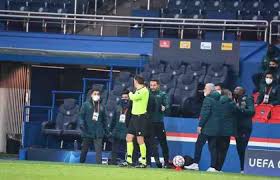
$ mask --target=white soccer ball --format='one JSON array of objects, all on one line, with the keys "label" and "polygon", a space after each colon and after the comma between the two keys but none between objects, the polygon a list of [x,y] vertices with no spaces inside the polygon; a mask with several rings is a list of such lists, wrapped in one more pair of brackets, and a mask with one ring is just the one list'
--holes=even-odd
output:
[{"label": "white soccer ball", "polygon": [[173,159],[173,163],[175,167],[180,167],[184,166],[185,161],[183,157],[179,155],[175,156]]}]

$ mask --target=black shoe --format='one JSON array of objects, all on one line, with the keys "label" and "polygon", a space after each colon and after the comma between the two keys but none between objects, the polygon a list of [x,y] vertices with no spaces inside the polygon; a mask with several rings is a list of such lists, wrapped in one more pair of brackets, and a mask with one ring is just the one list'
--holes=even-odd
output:
[{"label": "black shoe", "polygon": [[138,165],[134,167],[136,168],[146,168],[147,166],[147,165],[141,163]]},{"label": "black shoe", "polygon": [[119,164],[120,167],[133,167],[132,163],[130,163],[126,161],[124,162]]},{"label": "black shoe", "polygon": [[168,163],[165,163],[163,167],[163,168],[170,169],[173,167]]},{"label": "black shoe", "polygon": [[162,168],[162,163],[158,162],[156,162],[156,166],[159,168]]}]

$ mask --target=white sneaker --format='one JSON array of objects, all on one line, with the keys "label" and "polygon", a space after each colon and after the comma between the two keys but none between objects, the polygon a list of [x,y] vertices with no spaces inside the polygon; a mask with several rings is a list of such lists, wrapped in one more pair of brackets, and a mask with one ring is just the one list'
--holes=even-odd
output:
[{"label": "white sneaker", "polygon": [[207,169],[207,172],[220,172],[214,168],[210,167]]},{"label": "white sneaker", "polygon": [[199,167],[197,163],[194,163],[188,166],[184,166],[184,169],[193,170],[199,170]]},{"label": "white sneaker", "polygon": [[242,174],[244,174],[244,171],[239,172]]}]

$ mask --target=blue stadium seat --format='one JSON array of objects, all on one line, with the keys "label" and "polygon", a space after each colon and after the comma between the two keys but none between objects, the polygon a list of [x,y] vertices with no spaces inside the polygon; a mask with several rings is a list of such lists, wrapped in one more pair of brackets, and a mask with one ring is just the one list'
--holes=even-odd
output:
[{"label": "blue stadium seat", "polygon": [[198,10],[203,11],[205,8],[205,4],[203,0],[189,0],[187,3],[187,4],[186,8],[190,10]]},{"label": "blue stadium seat", "polygon": [[224,6],[223,1],[217,0],[209,0],[205,2],[206,4],[205,8],[206,8],[207,11],[220,11],[224,9]]},{"label": "blue stadium seat", "polygon": [[65,129],[67,137],[68,135],[79,136],[79,128],[78,121],[79,107],[75,99],[65,99],[63,104],[59,107],[57,116],[55,122],[49,121],[43,122],[41,127],[42,133],[48,136],[55,136],[62,140],[62,136]]},{"label": "blue stadium seat", "polygon": [[185,65],[183,65],[181,61],[175,60],[171,61],[165,60],[167,61],[163,61],[167,64],[165,71],[167,73],[171,74],[173,76],[178,76],[185,73]]},{"label": "blue stadium seat", "polygon": [[262,1],[258,0],[251,0],[253,1],[249,0],[251,1],[244,1],[244,11],[246,11],[252,13],[260,12],[264,10],[264,3],[263,5]]},{"label": "blue stadium seat", "polygon": [[228,67],[222,64],[211,64],[208,68],[207,73],[204,80],[205,85],[206,83],[210,83],[219,84],[217,83],[227,84],[228,74]]},{"label": "blue stadium seat", "polygon": [[161,86],[161,90],[162,90],[168,94],[169,94],[170,91],[176,87],[176,81],[174,77],[173,79],[173,75],[170,73],[160,73],[160,74],[153,76],[153,78],[151,79],[159,80],[160,86]]},{"label": "blue stadium seat", "polygon": [[186,74],[182,74],[184,75],[180,75],[177,81],[177,83],[176,90],[174,91],[179,90],[183,92],[182,96],[183,95],[186,99],[187,98],[195,97],[197,93],[198,83],[198,82],[193,76],[189,76]]},{"label": "blue stadium seat", "polygon": [[[151,10],[135,9],[137,10],[132,10],[131,15],[131,16],[142,17],[160,17],[161,15],[160,11],[158,10]],[[152,38],[156,38],[159,37],[159,29],[152,28],[151,25],[145,25],[144,28],[143,32],[142,37]],[[141,37],[141,28],[139,28],[139,25],[131,25],[132,28],[130,28],[129,36],[132,37]]]},{"label": "blue stadium seat", "polygon": [[122,93],[125,88],[123,86],[119,85],[115,85],[113,90],[109,93],[109,96],[107,101],[113,101],[117,103],[121,100],[120,99]]},{"label": "blue stadium seat", "polygon": [[153,60],[151,61],[147,64],[144,65],[144,72],[151,72],[152,75],[157,74],[164,72],[165,67],[164,64],[163,64],[159,61]]},{"label": "blue stadium seat", "polygon": [[[163,36],[167,38],[178,38],[179,34],[178,26],[174,25],[167,25],[168,29],[162,29]],[[163,13],[162,17],[165,18],[172,18],[176,19],[181,18],[185,18],[185,16],[180,9],[174,9],[172,10],[166,9]]]},{"label": "blue stadium seat", "polygon": [[[228,11],[212,11],[208,11],[207,9],[206,14],[207,19],[237,19],[237,15],[236,12]],[[220,31],[206,31],[204,35],[204,38],[207,40],[222,40],[222,32]],[[231,32],[225,32],[225,39],[223,40],[235,40],[235,34]]]},{"label": "blue stadium seat", "polygon": [[163,13],[163,17],[166,18],[184,18],[185,16],[180,9],[165,9]]},{"label": "blue stadium seat", "polygon": [[185,74],[184,74],[180,76],[179,77],[177,81],[177,85],[174,91],[172,102],[172,112],[175,113],[175,116],[178,112],[179,114],[183,114],[186,112],[190,112],[192,108],[191,102],[195,99],[197,94],[198,84],[197,80],[191,76],[189,76]]},{"label": "blue stadium seat", "polygon": [[269,21],[276,20],[280,20],[280,11],[270,11],[270,12],[265,14],[264,16],[264,20],[265,19]]},{"label": "blue stadium seat", "polygon": [[264,17],[262,15],[255,13],[247,12],[243,14],[242,17],[243,20],[264,20]]},{"label": "blue stadium seat", "polygon": [[188,67],[187,65],[186,73],[185,74],[190,77],[194,77],[198,82],[202,84],[203,82],[204,84],[204,80],[206,73],[206,66],[204,65],[200,62],[193,62],[195,63],[191,63]]},{"label": "blue stadium seat", "polygon": [[169,10],[177,10],[184,9],[186,6],[186,0],[170,0],[167,7],[168,7]]},{"label": "blue stadium seat", "polygon": [[236,13],[237,19],[241,19],[240,17],[244,7],[243,6],[244,2],[243,4],[243,1],[239,0],[232,0],[234,1],[229,0],[227,1],[225,1],[224,4],[225,10],[228,11]]},{"label": "blue stadium seat", "polygon": [[152,76],[151,72],[147,71],[144,71],[139,74],[139,75],[143,77],[145,81],[145,84],[148,84],[152,77]]},{"label": "blue stadium seat", "polygon": [[29,3],[30,11],[39,12],[48,12],[48,2],[46,1],[35,0],[37,1],[32,1]]},{"label": "blue stadium seat", "polygon": [[204,15],[202,11],[198,10],[191,10],[187,9],[183,11],[183,13],[186,18],[195,19],[203,19],[204,17]]},{"label": "blue stadium seat", "polygon": [[29,11],[29,2],[28,0],[24,1],[26,0],[7,0],[7,8],[8,10],[23,11]]},{"label": "blue stadium seat", "polygon": [[122,86],[124,88],[128,88],[132,86],[133,85],[132,82],[131,77],[132,77],[130,72],[120,72],[118,76],[115,78],[114,82],[114,86]]},{"label": "blue stadium seat", "polygon": [[280,10],[280,4],[279,0],[273,0],[272,2],[268,3],[264,3],[264,8],[266,13],[267,12],[266,14],[275,14],[275,12],[279,12]]}]

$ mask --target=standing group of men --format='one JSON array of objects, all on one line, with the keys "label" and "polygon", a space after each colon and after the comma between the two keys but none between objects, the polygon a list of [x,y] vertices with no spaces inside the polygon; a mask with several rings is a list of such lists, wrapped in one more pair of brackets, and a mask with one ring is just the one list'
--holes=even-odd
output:
[{"label": "standing group of men", "polygon": [[243,174],[245,153],[252,130],[252,117],[254,114],[254,105],[253,98],[245,95],[245,89],[241,87],[236,87],[233,93],[226,89],[221,89],[220,85],[216,86],[211,83],[205,84],[204,95],[205,96],[200,115],[200,119],[197,131],[199,135],[195,145],[194,163],[188,166],[185,166],[185,169],[199,170],[198,164],[200,160],[202,149],[207,140],[211,159],[211,164],[207,171],[214,172],[221,171],[223,166],[230,142],[230,137],[234,136],[236,140],[237,151],[239,156],[241,172]]},{"label": "standing group of men", "polygon": [[[101,164],[102,141],[105,134],[109,134],[113,137],[112,148],[112,164],[116,164],[120,146],[126,147],[126,156],[125,161],[119,166],[134,166],[138,158],[137,153],[137,149],[140,153],[140,160],[135,167],[144,168],[151,164],[151,156],[154,156],[157,167],[162,167],[159,158],[156,139],[158,140],[161,146],[164,159],[164,166],[169,167],[169,153],[163,119],[165,113],[169,107],[169,103],[166,93],[160,90],[160,85],[158,80],[150,80],[150,90],[144,84],[144,79],[137,75],[134,79],[135,92],[126,90],[122,93],[120,105],[116,108],[117,112],[110,129],[107,129],[104,108],[100,102],[100,91],[94,88],[90,93],[91,97],[83,104],[80,114],[80,119],[83,139],[80,162],[85,162],[88,149],[90,144],[93,143],[96,151],[96,163]],[[199,125],[197,129],[198,137],[195,148],[194,163],[189,166],[185,166],[186,169],[199,170],[198,166],[203,146],[207,141],[208,143],[211,159],[211,164],[208,171],[221,171],[229,147],[231,135],[235,137],[240,161],[241,172],[243,173],[245,152],[252,130],[252,121],[251,119],[254,114],[254,103],[252,98],[245,95],[245,90],[241,87],[236,87],[233,94],[229,90],[225,89],[221,90],[221,86],[209,83],[205,85],[204,94],[204,99],[200,115]]]},{"label": "standing group of men", "polygon": [[139,149],[141,157],[139,163],[135,166],[139,168],[144,168],[151,164],[151,155],[155,158],[156,163],[158,167],[162,167],[159,156],[156,139],[158,140],[162,148],[165,163],[163,164],[168,167],[169,153],[164,125],[163,121],[164,113],[169,107],[168,100],[166,94],[159,89],[159,80],[150,80],[150,91],[144,84],[144,79],[137,75],[134,79],[134,86],[135,90],[133,93],[126,90],[122,93],[120,105],[116,108],[117,112],[109,129],[106,126],[105,109],[100,102],[100,91],[97,89],[93,89],[89,94],[92,96],[83,105],[80,112],[80,119],[82,134],[82,147],[80,161],[81,163],[85,162],[90,143],[93,143],[96,151],[96,163],[101,164],[102,141],[103,137],[109,134],[113,137],[112,148],[112,164],[117,164],[117,158],[121,144],[124,147],[126,141],[126,160],[119,166],[133,166],[138,158],[137,153],[138,155],[137,149]]}]

